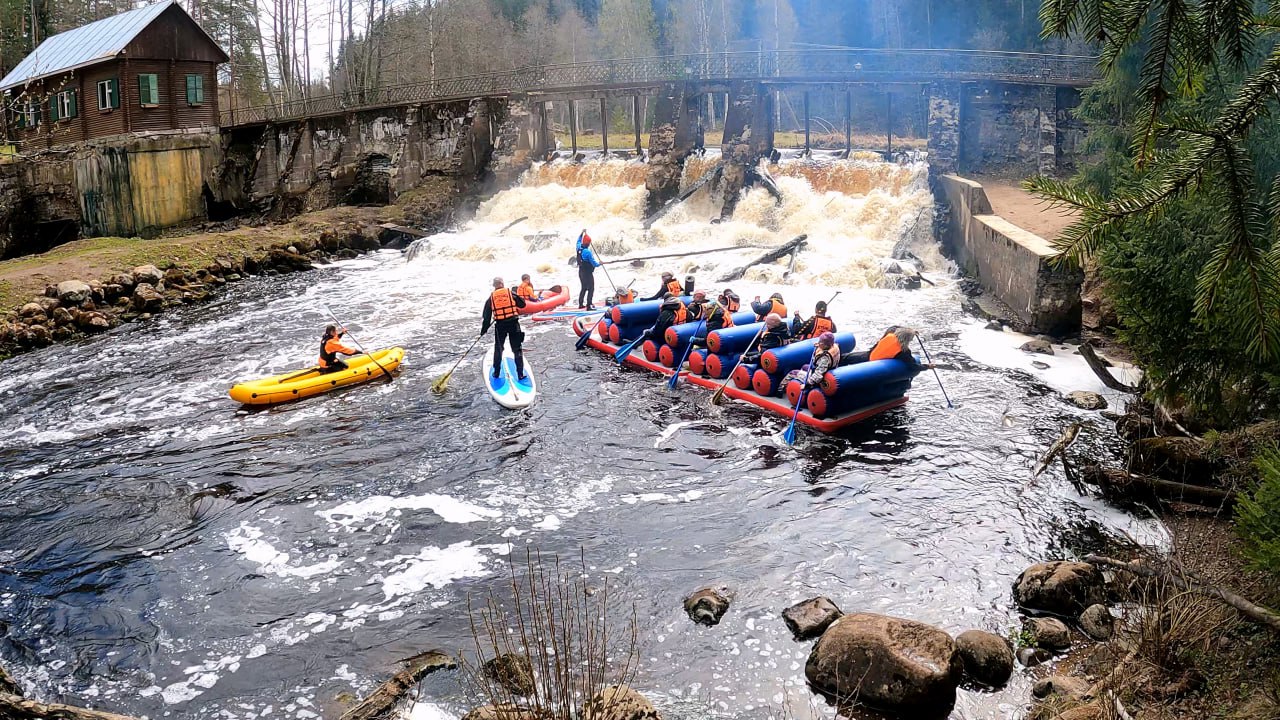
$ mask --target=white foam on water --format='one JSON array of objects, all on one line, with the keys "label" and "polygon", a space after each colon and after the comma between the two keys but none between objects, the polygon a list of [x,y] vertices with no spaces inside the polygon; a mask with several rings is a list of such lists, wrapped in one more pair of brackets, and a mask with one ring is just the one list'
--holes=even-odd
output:
[{"label": "white foam on water", "polygon": [[441,494],[429,493],[427,494],[396,497],[383,495],[372,496],[363,500],[347,502],[327,510],[316,511],[316,514],[333,524],[342,526],[350,533],[371,521],[381,522],[405,510],[430,510],[446,522],[463,524],[502,517],[501,511],[484,507]]},{"label": "white foam on water", "polygon": [[418,702],[413,704],[406,715],[401,715],[406,720],[458,720],[459,716],[438,705],[431,703]]},{"label": "white foam on water", "polygon": [[440,589],[460,579],[485,577],[491,573],[482,548],[476,547],[469,541],[462,541],[443,548],[432,546],[425,547],[415,556],[398,555],[388,564],[398,568],[382,579],[382,587],[385,597],[389,599],[404,595],[412,595],[429,587]]},{"label": "white foam on water", "polygon": [[344,563],[334,557],[322,562],[303,566],[291,566],[289,554],[281,552],[264,539],[263,531],[243,521],[240,526],[227,533],[226,540],[231,550],[240,554],[247,560],[258,565],[263,572],[285,577],[309,578],[331,573]]}]

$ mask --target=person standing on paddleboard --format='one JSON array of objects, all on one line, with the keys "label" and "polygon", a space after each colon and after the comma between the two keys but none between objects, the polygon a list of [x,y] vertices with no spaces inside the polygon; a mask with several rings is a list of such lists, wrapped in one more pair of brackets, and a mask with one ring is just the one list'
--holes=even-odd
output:
[{"label": "person standing on paddleboard", "polygon": [[593,299],[595,286],[594,275],[595,268],[603,264],[596,256],[590,247],[592,241],[588,234],[586,229],[583,229],[577,240],[575,249],[578,266],[579,279],[581,286],[578,309],[594,310]]},{"label": "person standing on paddleboard", "polygon": [[499,377],[502,365],[503,347],[504,343],[509,343],[514,359],[519,380],[525,379],[522,345],[524,335],[520,327],[518,309],[526,306],[525,300],[517,294],[515,290],[506,288],[501,277],[495,277],[493,281],[493,291],[484,304],[481,337],[487,332],[491,324],[495,327],[495,337],[493,367],[493,377]]}]

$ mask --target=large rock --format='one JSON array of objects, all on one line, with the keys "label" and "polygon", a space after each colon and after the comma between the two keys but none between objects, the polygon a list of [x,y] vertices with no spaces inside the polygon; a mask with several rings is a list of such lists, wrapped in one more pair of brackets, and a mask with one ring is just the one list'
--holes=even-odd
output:
[{"label": "large rock", "polygon": [[1090,638],[1097,641],[1105,641],[1110,639],[1114,633],[1115,625],[1115,620],[1106,606],[1101,604],[1094,604],[1084,610],[1078,619],[1078,623],[1082,631]]},{"label": "large rock", "polygon": [[717,624],[728,609],[732,598],[731,592],[726,587],[705,587],[696,591],[684,600],[684,610],[694,622],[712,627]]},{"label": "large rock", "polygon": [[1081,409],[1090,410],[1102,410],[1108,407],[1107,401],[1098,393],[1090,391],[1073,391],[1067,394],[1067,400]]},{"label": "large rock", "polygon": [[20,317],[29,318],[44,315],[45,311],[44,307],[40,304],[35,302],[30,302],[25,304],[20,308],[19,313]]},{"label": "large rock", "polygon": [[91,333],[103,332],[111,328],[111,322],[105,315],[99,312],[90,312],[82,315],[78,321],[79,327],[86,332]]},{"label": "large rock", "polygon": [[1033,339],[1023,344],[1019,349],[1024,352],[1050,355],[1054,355],[1054,351],[1051,344],[1048,341],[1040,339]]},{"label": "large rock", "polygon": [[583,706],[579,718],[583,720],[660,720],[660,715],[650,702],[640,693],[625,685],[617,685],[606,688],[589,699]]},{"label": "large rock", "polygon": [[825,597],[815,597],[792,606],[783,611],[782,616],[786,625],[797,639],[804,640],[819,636],[834,622],[844,615],[834,602]]},{"label": "large rock", "polygon": [[1053,659],[1054,655],[1047,650],[1036,647],[1025,647],[1018,650],[1016,657],[1019,663],[1025,667],[1032,668],[1049,661]]},{"label": "large rock", "polygon": [[955,641],[957,652],[963,664],[964,676],[969,680],[978,684],[994,688],[1002,687],[1011,676],[1014,668],[1014,654],[1008,643],[1004,638],[988,632],[977,630],[969,630],[956,637]]},{"label": "large rock", "polygon": [[75,323],[75,318],[70,311],[62,307],[58,307],[53,310],[51,318],[54,322],[60,325],[65,325]]},{"label": "large rock", "polygon": [[112,284],[121,286],[125,292],[131,291],[137,282],[132,273],[122,272],[112,276],[108,284]]},{"label": "large rock", "polygon": [[91,297],[92,289],[88,284],[79,280],[66,280],[57,284],[57,296],[60,302],[66,305],[78,305]]},{"label": "large rock", "polygon": [[1065,617],[1074,618],[1091,605],[1103,602],[1105,593],[1104,580],[1097,568],[1086,563],[1067,561],[1054,561],[1034,564],[1022,572],[1014,583],[1013,592],[1015,601],[1024,608],[1046,612]]},{"label": "large rock", "polygon": [[501,654],[490,660],[484,664],[483,671],[486,676],[501,685],[515,695],[526,696],[532,694],[535,688],[535,682],[532,663],[528,657],[522,654]]},{"label": "large rock", "polygon": [[845,615],[829,627],[811,651],[805,667],[806,678],[814,689],[841,704],[856,702],[878,709],[920,718],[943,717],[951,710],[962,674],[962,663],[953,640],[947,633],[923,623],[870,613]]},{"label": "large rock", "polygon": [[163,308],[164,302],[164,296],[152,285],[148,283],[140,283],[134,288],[133,299],[133,307],[139,312],[158,312]]},{"label": "large rock", "polygon": [[[149,264],[136,267],[132,270],[130,274],[135,284],[146,283],[154,286],[160,283],[164,278],[164,273],[155,266]],[[118,278],[116,282],[120,284],[127,284],[120,282]]]},{"label": "large rock", "polygon": [[1062,651],[1067,649],[1071,646],[1070,630],[1063,622],[1054,618],[1041,617],[1024,619],[1023,629],[1034,646],[1053,651]]},{"label": "large rock", "polygon": [[1091,685],[1083,678],[1059,675],[1054,675],[1039,680],[1033,685],[1032,694],[1035,698],[1043,699],[1054,695],[1079,700],[1087,699]]}]

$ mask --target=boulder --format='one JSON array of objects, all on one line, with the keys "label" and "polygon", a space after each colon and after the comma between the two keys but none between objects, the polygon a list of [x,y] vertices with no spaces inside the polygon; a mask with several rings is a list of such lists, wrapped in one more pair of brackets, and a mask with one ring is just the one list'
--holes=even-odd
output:
[{"label": "boulder", "polygon": [[964,676],[970,681],[987,687],[998,688],[1003,686],[1012,675],[1015,658],[1012,650],[1005,639],[992,633],[978,630],[970,630],[962,633],[955,639],[956,648],[963,665]]},{"label": "boulder", "polygon": [[531,695],[535,688],[535,682],[532,663],[528,657],[522,654],[500,654],[485,663],[482,669],[485,676],[499,684],[512,694],[523,696]]},{"label": "boulder", "polygon": [[984,327],[985,329],[994,331],[1003,332],[1005,328],[1003,323],[998,320],[990,320]]},{"label": "boulder", "polygon": [[38,303],[34,302],[30,302],[25,304],[20,308],[19,313],[20,317],[28,318],[44,314],[44,307]]},{"label": "boulder", "polygon": [[46,295],[34,298],[32,301],[40,305],[46,315],[61,304],[60,303],[56,296],[56,288],[53,296]]},{"label": "boulder", "polygon": [[785,623],[797,639],[804,640],[819,636],[834,622],[844,615],[834,602],[825,597],[815,597],[792,606],[783,611],[782,616]]},{"label": "boulder", "polygon": [[1024,647],[1019,650],[1016,655],[1018,662],[1025,667],[1032,668],[1050,660],[1054,657],[1052,653],[1041,648],[1035,647]]},{"label": "boulder", "polygon": [[1051,366],[1047,363],[1040,361],[1036,360],[1031,362],[1032,367],[1036,369],[1043,370],[1049,369]]},{"label": "boulder", "polygon": [[152,285],[158,285],[164,278],[164,273],[155,266],[149,264],[136,267],[130,273],[135,284],[140,284],[144,283]]},{"label": "boulder", "polygon": [[43,325],[39,324],[33,324],[28,327],[27,336],[27,342],[34,347],[44,347],[52,343],[53,337],[49,329]]},{"label": "boulder", "polygon": [[78,325],[86,332],[93,333],[102,332],[110,329],[112,325],[109,319],[101,313],[97,312],[86,313],[86,314],[80,318]]},{"label": "boulder", "polygon": [[75,319],[70,311],[65,308],[59,307],[54,309],[51,318],[56,324],[65,325],[73,323]]},{"label": "boulder", "polygon": [[172,267],[164,272],[163,280],[168,285],[183,285],[187,284],[187,276],[183,269],[176,267]]},{"label": "boulder", "polygon": [[267,264],[271,267],[279,271],[286,272],[294,271],[311,270],[313,266],[310,260],[304,256],[296,253],[278,249],[272,249],[269,253]]},{"label": "boulder", "polygon": [[109,283],[102,286],[103,296],[103,301],[107,303],[113,303],[120,297],[127,292],[125,286],[114,283]]},{"label": "boulder", "polygon": [[1039,680],[1033,685],[1032,694],[1035,698],[1044,699],[1052,695],[1079,700],[1087,699],[1091,684],[1082,678],[1059,675],[1053,675]]},{"label": "boulder", "polygon": [[1023,623],[1023,630],[1029,637],[1032,644],[1037,647],[1052,651],[1060,651],[1068,649],[1071,644],[1070,629],[1061,621],[1054,618],[1037,618],[1026,618]]},{"label": "boulder", "polygon": [[1088,391],[1074,391],[1067,394],[1067,400],[1081,409],[1090,410],[1102,410],[1108,407],[1107,401],[1099,393]]},{"label": "boulder", "polygon": [[625,685],[609,686],[595,695],[584,704],[579,715],[580,720],[660,720],[660,715],[650,702],[640,693]]},{"label": "boulder", "polygon": [[717,624],[730,606],[732,595],[726,587],[705,587],[696,591],[686,598],[684,602],[684,610],[694,622],[708,626],[713,626]]},{"label": "boulder", "polygon": [[137,282],[132,273],[125,272],[113,275],[110,280],[109,284],[119,285],[123,288],[125,292],[131,291]]},{"label": "boulder", "polygon": [[1069,561],[1053,561],[1033,565],[1022,572],[1015,581],[1013,588],[1014,599],[1021,607],[1050,613],[1064,617],[1075,618],[1089,606],[1103,601],[1105,597],[1105,586],[1103,577],[1096,567],[1085,563]]},{"label": "boulder", "polygon": [[92,289],[87,283],[79,280],[66,280],[57,284],[57,296],[59,301],[67,305],[78,305],[91,297]]},{"label": "boulder", "polygon": [[1115,625],[1115,620],[1106,606],[1101,604],[1094,604],[1085,609],[1077,620],[1082,631],[1089,637],[1097,641],[1105,641],[1110,639],[1114,633]]},{"label": "boulder", "polygon": [[144,282],[138,284],[135,288],[133,295],[133,304],[135,309],[140,312],[159,312],[163,307],[164,301],[164,297],[153,285]]},{"label": "boulder", "polygon": [[1051,355],[1055,355],[1051,343],[1046,340],[1040,339],[1033,339],[1023,344],[1019,349],[1024,352]]},{"label": "boulder", "polygon": [[920,622],[870,613],[858,613],[845,616],[833,623],[816,643],[806,662],[805,673],[810,685],[839,704],[855,701],[877,709],[917,717],[943,717],[954,704],[963,666],[954,642],[946,632]]}]

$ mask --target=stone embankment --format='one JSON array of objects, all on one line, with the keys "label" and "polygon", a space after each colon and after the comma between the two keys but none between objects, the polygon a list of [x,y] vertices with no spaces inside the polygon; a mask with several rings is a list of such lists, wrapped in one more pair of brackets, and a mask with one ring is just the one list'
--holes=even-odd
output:
[{"label": "stone embankment", "polygon": [[[311,270],[315,265],[380,249],[382,229],[375,223],[346,221],[317,226],[305,223],[270,235],[261,243],[224,243],[211,236],[208,246],[225,249],[204,263],[184,262],[179,257],[165,263],[163,269],[154,263],[141,264],[126,270],[107,271],[91,262],[77,264],[74,277],[55,278],[44,286],[43,293],[29,297],[0,321],[0,359],[55,343],[108,331],[122,323],[145,320],[174,307],[203,302],[218,294],[225,286],[256,275],[276,275]],[[39,278],[58,272],[55,267]],[[191,258],[200,258],[204,253],[192,253]]]}]

